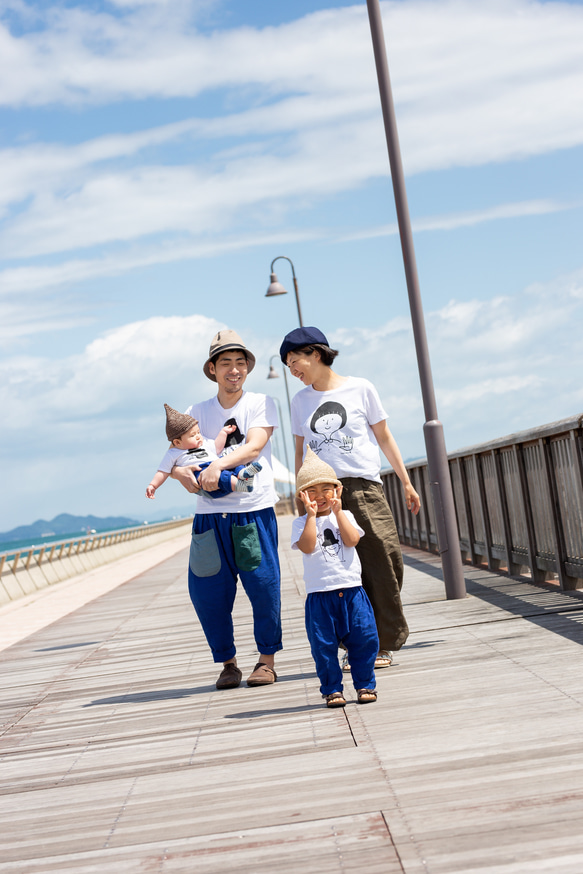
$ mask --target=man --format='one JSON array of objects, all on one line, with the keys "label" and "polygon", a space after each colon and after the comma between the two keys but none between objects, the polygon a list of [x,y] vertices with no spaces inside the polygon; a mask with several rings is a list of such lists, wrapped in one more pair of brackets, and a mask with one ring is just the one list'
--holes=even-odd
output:
[{"label": "man", "polygon": [[213,338],[203,371],[218,387],[217,395],[204,402],[192,405],[186,412],[198,421],[201,432],[213,440],[226,424],[237,426],[227,441],[228,452],[201,472],[197,483],[191,468],[174,468],[172,475],[191,493],[215,489],[222,470],[257,460],[262,470],[255,476],[253,492],[247,493],[234,492],[217,502],[202,494],[198,496],[193,528],[188,575],[190,597],[216,662],[223,662],[223,669],[216,683],[217,689],[235,688],[241,683],[242,673],[237,665],[232,614],[238,576],[253,607],[254,635],[260,659],[246,681],[249,686],[268,685],[278,680],[274,668],[274,654],[281,649],[280,580],[277,527],[274,506],[277,499],[272,474],[270,438],[277,423],[276,407],[272,399],[262,394],[243,391],[246,378],[255,365],[255,357],[233,330],[222,330]]}]

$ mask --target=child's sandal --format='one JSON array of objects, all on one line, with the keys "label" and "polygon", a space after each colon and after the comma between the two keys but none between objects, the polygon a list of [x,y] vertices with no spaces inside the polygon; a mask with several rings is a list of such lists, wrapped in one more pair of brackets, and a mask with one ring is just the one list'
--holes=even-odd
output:
[{"label": "child's sandal", "polygon": [[362,704],[375,702],[377,699],[377,694],[376,690],[370,689],[361,689],[357,691],[358,703]]},{"label": "child's sandal", "polygon": [[341,692],[334,692],[330,694],[325,696],[326,700],[326,706],[329,708],[344,707],[346,704],[346,700]]}]

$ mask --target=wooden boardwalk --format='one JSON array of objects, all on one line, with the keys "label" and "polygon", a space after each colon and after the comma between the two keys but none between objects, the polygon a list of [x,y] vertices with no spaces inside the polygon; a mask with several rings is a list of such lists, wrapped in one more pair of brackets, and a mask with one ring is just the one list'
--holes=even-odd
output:
[{"label": "wooden boardwalk", "polygon": [[[324,708],[303,628],[303,588],[300,556],[288,549],[290,518],[281,521],[285,648],[276,661],[280,680],[272,687],[216,692],[214,667],[186,594],[184,550],[0,652],[0,872],[103,874],[218,874],[230,870],[239,874],[398,874],[517,874],[583,872],[583,593],[562,593],[552,586],[533,586],[475,569],[467,569],[468,599],[446,602],[438,560],[408,549],[404,601],[412,634],[393,667],[377,672],[379,702],[361,707],[352,701],[343,712]],[[236,601],[238,658],[245,676],[255,663],[250,614],[244,594]]]}]

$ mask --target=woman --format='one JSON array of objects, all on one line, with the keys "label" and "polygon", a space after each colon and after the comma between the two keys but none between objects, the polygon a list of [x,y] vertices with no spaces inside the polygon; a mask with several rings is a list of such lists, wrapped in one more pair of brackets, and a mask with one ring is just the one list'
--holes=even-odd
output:
[{"label": "woman", "polygon": [[[409,634],[400,596],[403,580],[403,562],[396,527],[382,487],[380,475],[380,448],[402,482],[408,509],[417,515],[421,500],[412,485],[397,445],[387,425],[387,417],[375,387],[366,379],[340,376],[330,367],[339,352],[330,348],[324,333],[314,327],[303,327],[286,334],[280,349],[281,360],[305,386],[292,400],[291,409],[292,430],[296,441],[295,467],[297,475],[308,445],[323,460],[332,466],[343,485],[342,506],[350,510],[365,533],[357,548],[362,566],[363,586],[373,606],[380,644],[375,668],[389,667],[395,651],[402,647]],[[343,669],[349,669],[345,659]]]}]

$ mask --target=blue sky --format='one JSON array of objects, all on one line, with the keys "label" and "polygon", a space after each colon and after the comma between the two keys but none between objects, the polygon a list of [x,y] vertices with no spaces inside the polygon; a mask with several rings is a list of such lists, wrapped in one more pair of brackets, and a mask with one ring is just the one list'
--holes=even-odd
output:
[{"label": "blue sky", "polygon": [[[305,323],[318,325],[340,351],[337,371],[369,377],[378,387],[404,457],[423,456],[423,411],[365,3],[270,0],[121,0],[99,2],[0,0],[0,324],[2,501],[0,531],[63,512],[147,518],[168,508],[192,508],[191,498],[172,481],[149,503],[143,492],[165,449],[163,403],[182,409],[213,391],[201,370],[212,335],[223,325],[238,329],[259,360],[247,388],[275,394],[286,413],[283,379],[266,382],[270,359],[297,320],[293,296],[265,299],[271,260],[285,254],[295,264]],[[583,3],[550,0],[402,0],[381,3],[439,414],[450,451],[582,412],[583,257],[581,243],[583,192]],[[281,281],[291,289],[290,266],[284,260],[275,265]]]}]

